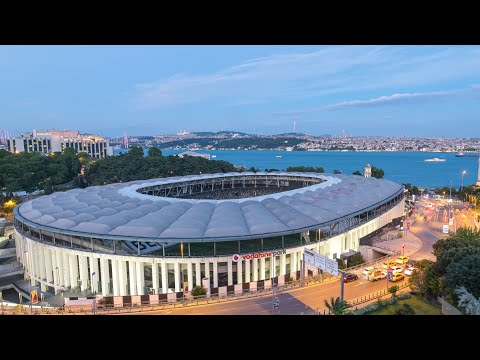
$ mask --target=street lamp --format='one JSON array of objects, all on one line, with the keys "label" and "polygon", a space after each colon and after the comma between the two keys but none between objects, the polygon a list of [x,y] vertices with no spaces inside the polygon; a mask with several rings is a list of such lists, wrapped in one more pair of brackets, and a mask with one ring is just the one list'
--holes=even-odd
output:
[{"label": "street lamp", "polygon": [[59,290],[59,286],[60,288],[59,283],[60,283],[59,274],[59,269],[58,265],[55,269],[57,273],[57,285],[56,283],[57,287],[57,293]]},{"label": "street lamp", "polygon": [[461,190],[460,190],[461,192],[463,188],[463,184],[464,176],[466,172],[465,170],[462,171],[462,175]]}]

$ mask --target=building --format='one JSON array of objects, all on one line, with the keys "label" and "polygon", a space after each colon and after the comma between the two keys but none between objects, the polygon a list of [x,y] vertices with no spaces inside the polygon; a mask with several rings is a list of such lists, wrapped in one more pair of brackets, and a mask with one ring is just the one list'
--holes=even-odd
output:
[{"label": "building", "polygon": [[370,164],[367,164],[364,168],[364,177],[371,177],[371,170],[372,172]]},{"label": "building", "polygon": [[184,289],[192,290],[194,286],[206,283],[212,295],[264,287],[272,280],[281,285],[291,278],[300,279],[300,262],[305,247],[335,259],[346,253],[359,250],[360,240],[404,216],[404,195],[403,186],[387,180],[337,174],[266,172],[245,172],[241,173],[209,174],[134,181],[53,193],[23,203],[14,208],[16,253],[33,285],[40,285],[42,290],[76,289],[108,296],[155,295],[159,299],[173,299],[181,295]]},{"label": "building", "polygon": [[199,153],[192,151],[186,151],[181,153],[180,153],[176,156],[178,156],[182,158],[185,156],[191,156],[198,157],[202,157],[207,159],[210,160],[210,154],[206,153]]},{"label": "building", "polygon": [[34,130],[30,133],[24,133],[15,138],[11,138],[7,140],[8,150],[13,153],[40,151],[45,154],[49,154],[53,152],[62,152],[66,148],[74,148],[77,153],[82,152],[86,152],[93,158],[98,159],[113,155],[113,149],[109,144],[109,140],[95,135],[80,135],[77,130],[71,131],[44,130],[40,131]]}]

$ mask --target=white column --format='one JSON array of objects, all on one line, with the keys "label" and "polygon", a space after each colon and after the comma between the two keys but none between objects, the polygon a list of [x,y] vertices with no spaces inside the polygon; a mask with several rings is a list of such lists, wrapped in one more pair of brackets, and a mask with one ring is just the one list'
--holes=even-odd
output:
[{"label": "white column", "polygon": [[261,258],[260,261],[260,279],[258,280],[265,280],[265,258]]},{"label": "white column", "polygon": [[276,262],[275,256],[271,256],[273,257],[270,257],[270,278],[274,278],[275,276],[275,266],[276,268],[275,260]]},{"label": "white column", "polygon": [[102,290],[102,295],[104,296],[108,296],[109,294],[109,277],[110,279],[109,272],[108,259],[102,258],[100,258],[100,270],[101,274]]},{"label": "white column", "polygon": [[215,258],[213,261],[213,286],[214,288],[218,287],[218,262]]},{"label": "white column", "polygon": [[[58,277],[57,282],[58,280],[58,285],[63,286],[65,286],[64,273],[63,269],[64,267],[62,256],[62,252],[58,251],[60,250],[55,250],[55,256],[56,260],[55,265],[53,270],[55,275]],[[56,269],[58,266],[58,270]]]},{"label": "white column", "polygon": [[259,259],[255,258],[251,260],[253,265],[252,267],[253,271],[253,282],[259,281],[258,280],[258,260]]},{"label": "white column", "polygon": [[[196,285],[198,286],[202,286],[201,271],[201,264],[202,263],[198,262],[196,264],[195,262],[196,276]],[[208,275],[207,276],[208,278]]]},{"label": "white column", "polygon": [[237,284],[241,284],[243,283],[242,270],[242,262],[241,258],[240,258],[237,263]]},{"label": "white column", "polygon": [[193,288],[193,275],[192,262],[189,260],[187,263],[187,273],[188,289],[190,292]]},{"label": "white column", "polygon": [[[91,272],[90,276],[91,275],[93,282],[92,286],[92,290],[94,293],[98,293],[99,289],[99,285],[100,275],[98,263],[98,258],[92,256],[91,258],[90,256],[91,264],[90,270]],[[96,274],[92,276],[93,272],[94,273]]]},{"label": "white column", "polygon": [[136,275],[136,273],[135,262],[130,260],[128,261],[129,267],[129,283],[130,295],[137,295]]},{"label": "white column", "polygon": [[210,284],[212,279],[210,279],[210,265],[209,261],[206,261],[205,264],[205,277],[208,278],[209,278],[209,284]]},{"label": "white column", "polygon": [[75,288],[79,286],[78,267],[78,256],[73,254],[70,254],[70,274],[71,288]]},{"label": "white column", "polygon": [[55,293],[56,294],[58,293],[58,289],[60,285],[60,280],[58,272],[56,269],[58,265],[57,266],[57,261],[56,250],[54,249],[50,251],[51,255],[51,264],[53,281]]},{"label": "white column", "polygon": [[162,293],[165,294],[168,292],[168,281],[167,266],[166,262],[163,261],[161,264],[161,268],[162,286]]},{"label": "white column", "polygon": [[[286,272],[286,254],[282,254],[281,256],[280,254],[280,275],[287,275]],[[290,274],[288,274],[288,277],[290,277]]]},{"label": "white column", "polygon": [[46,274],[46,279],[48,283],[52,283],[54,279],[53,278],[52,259],[52,255],[50,251],[45,246],[44,251],[45,262]]},{"label": "white column", "polygon": [[70,257],[68,253],[64,252],[61,253],[62,261],[62,268],[60,268],[60,272],[64,273],[63,274],[63,285],[68,288],[73,287],[71,283],[70,270]]},{"label": "white column", "polygon": [[113,291],[113,295],[116,296],[120,296],[119,279],[119,270],[117,262],[119,262],[118,261],[112,258],[111,262],[112,266],[112,273]]},{"label": "white column", "polygon": [[137,285],[137,295],[144,295],[145,290],[144,289],[145,285],[144,272],[144,263],[140,261],[136,261],[136,265]]},{"label": "white column", "polygon": [[80,273],[81,285],[81,290],[87,290],[88,286],[88,281],[90,277],[88,273],[88,268],[87,257],[85,256],[79,256]]},{"label": "white column", "polygon": [[38,246],[34,246],[35,252],[34,250],[35,260],[35,274],[37,278],[42,279],[43,279],[41,269],[42,266],[43,268],[43,264],[40,260],[41,258],[40,254],[41,248]]},{"label": "white column", "polygon": [[249,283],[250,281],[250,260],[245,260],[245,283]]},{"label": "white column", "polygon": [[127,275],[127,265],[125,260],[118,260],[118,268],[119,272],[118,275],[119,285],[120,295],[124,296],[127,295],[127,280],[128,282]]},{"label": "white column", "polygon": [[292,253],[291,254],[291,272],[295,272],[298,271],[297,264],[298,260],[297,259],[297,253],[296,251]]},{"label": "white column", "polygon": [[180,264],[177,262],[175,262],[174,264],[174,268],[175,286],[175,292],[179,292],[180,290],[180,277],[181,279],[180,272]]},{"label": "white column", "polygon": [[38,249],[38,254],[40,266],[40,272],[39,272],[41,280],[46,280],[46,272],[45,259],[45,255],[43,250],[46,248],[39,246]]},{"label": "white column", "polygon": [[159,293],[159,284],[158,263],[154,262],[152,264],[152,288],[154,289],[154,293],[157,294]]},{"label": "white column", "polygon": [[230,257],[227,262],[227,285],[233,285],[233,270],[232,261]]}]

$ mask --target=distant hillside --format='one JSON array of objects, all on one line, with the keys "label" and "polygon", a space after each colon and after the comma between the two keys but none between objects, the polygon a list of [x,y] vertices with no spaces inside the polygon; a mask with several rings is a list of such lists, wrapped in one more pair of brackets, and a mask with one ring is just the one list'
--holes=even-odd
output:
[{"label": "distant hillside", "polygon": [[221,135],[232,136],[235,134],[241,135],[244,136],[257,136],[253,134],[248,134],[243,132],[233,131],[220,131],[218,132],[193,132],[192,134],[202,137],[206,137],[217,136]]},{"label": "distant hillside", "polygon": [[212,146],[220,149],[225,148],[247,148],[251,149],[253,148],[270,149],[290,147],[293,147],[305,141],[304,140],[295,138],[284,137],[274,138],[263,138],[255,137],[253,138],[235,138],[222,140],[222,139],[201,138],[193,139],[187,139],[163,143],[161,147],[166,148],[177,147],[184,148],[195,143],[196,143],[201,147]]}]

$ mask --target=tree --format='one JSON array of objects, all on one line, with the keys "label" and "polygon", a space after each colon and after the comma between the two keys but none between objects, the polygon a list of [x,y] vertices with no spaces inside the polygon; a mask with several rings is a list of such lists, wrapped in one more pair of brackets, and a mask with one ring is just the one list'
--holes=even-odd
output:
[{"label": "tree", "polygon": [[53,187],[52,181],[49,179],[48,178],[45,182],[44,187],[44,194],[47,195],[52,194],[54,192]]},{"label": "tree", "polygon": [[472,228],[463,228],[459,228],[455,234],[451,234],[447,239],[443,239],[439,240],[432,246],[433,250],[433,254],[439,259],[443,253],[450,249],[455,248],[461,248],[471,246],[480,246],[480,230],[476,230]]},{"label": "tree", "polygon": [[454,290],[459,299],[458,306],[464,308],[467,315],[480,315],[480,298],[477,299],[462,286]]},{"label": "tree", "polygon": [[311,167],[299,166],[295,166],[293,167],[287,167],[286,172],[307,172],[324,173],[324,168],[322,167]]},{"label": "tree", "polygon": [[333,296],[332,298],[331,296],[330,303],[325,299],[324,302],[329,311],[335,315],[344,315],[351,306],[347,301],[341,301],[339,296],[335,300]]},{"label": "tree", "polygon": [[437,275],[434,270],[434,262],[430,260],[424,259],[416,262],[415,266],[418,270],[411,276],[410,281],[410,288],[415,292],[419,293],[422,297],[429,298],[436,298],[439,294],[440,288],[440,284],[439,279]]},{"label": "tree", "polygon": [[358,252],[356,253],[348,259],[348,267],[356,266],[361,264],[365,263],[365,260],[360,252]]},{"label": "tree", "polygon": [[447,271],[445,277],[445,286],[453,293],[454,289],[463,286],[470,293],[477,298],[480,297],[480,256],[476,255],[468,255],[458,262],[450,264],[447,268]]},{"label": "tree", "polygon": [[359,171],[357,170],[353,172],[352,175],[364,176],[363,175],[360,171]]},{"label": "tree", "polygon": [[157,147],[149,147],[148,150],[148,157],[162,157],[162,150]]},{"label": "tree", "polygon": [[207,294],[207,289],[202,286],[197,285],[197,286],[194,287],[191,292],[192,296],[196,297],[197,296],[203,296]]},{"label": "tree", "polygon": [[475,255],[480,256],[480,246],[469,246],[461,248],[452,248],[445,251],[441,255],[437,260],[435,264],[435,269],[437,274],[441,275],[445,275],[446,272],[449,265],[458,262],[464,258],[469,255]]},{"label": "tree", "polygon": [[389,292],[392,296],[392,298],[396,298],[396,294],[399,289],[399,286],[398,285],[394,285],[389,288],[388,289]]},{"label": "tree", "polygon": [[413,307],[409,304],[402,304],[399,309],[396,310],[396,315],[415,315],[416,312],[415,311]]},{"label": "tree", "polygon": [[384,177],[384,171],[381,169],[374,166],[372,166],[371,169],[371,176],[376,178],[379,179]]}]

